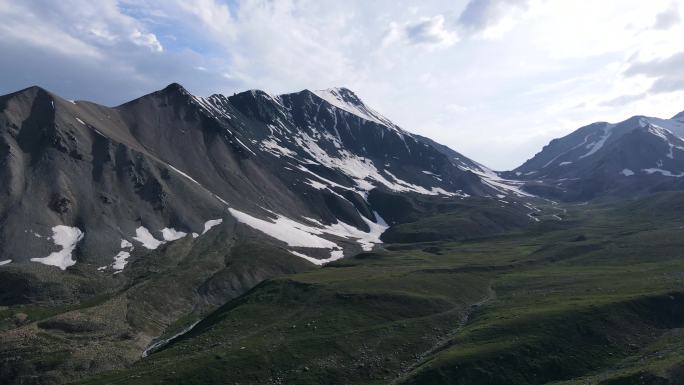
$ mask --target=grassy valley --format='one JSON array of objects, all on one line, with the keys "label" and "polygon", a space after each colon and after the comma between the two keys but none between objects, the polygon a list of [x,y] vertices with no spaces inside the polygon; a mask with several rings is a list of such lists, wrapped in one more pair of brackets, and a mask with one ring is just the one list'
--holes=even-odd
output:
[{"label": "grassy valley", "polygon": [[[684,282],[682,193],[663,193],[635,202],[564,206],[563,220],[544,220],[524,229],[512,230],[500,235],[473,239],[389,244],[378,252],[360,254],[312,271],[267,280],[204,318],[194,329],[166,347],[122,371],[116,371],[82,382],[89,384],[427,384],[443,383],[460,384],[675,384],[684,359],[679,338],[684,321]],[[439,220],[424,219],[419,230],[439,232],[449,224],[447,215],[439,215]],[[560,210],[555,205],[546,210]]]}]

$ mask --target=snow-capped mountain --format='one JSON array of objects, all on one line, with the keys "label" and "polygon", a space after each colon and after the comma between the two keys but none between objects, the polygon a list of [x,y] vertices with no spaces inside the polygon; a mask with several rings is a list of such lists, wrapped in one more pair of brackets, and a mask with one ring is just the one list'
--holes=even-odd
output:
[{"label": "snow-capped mountain", "polygon": [[570,199],[589,199],[601,194],[631,195],[653,190],[678,189],[683,185],[680,178],[684,176],[684,113],[680,113],[669,119],[664,119],[642,116],[636,116],[615,124],[600,122],[583,127],[564,137],[553,140],[531,159],[519,167],[505,175],[512,178],[527,180],[526,189],[542,195],[548,195]]},{"label": "snow-capped mountain", "polygon": [[0,194],[0,265],[39,263],[66,269],[78,262],[110,273],[124,269],[132,253],[153,249],[184,237],[199,238],[216,226],[247,228],[286,248],[294,258],[301,257],[317,264],[343,257],[345,253],[372,249],[388,225],[373,203],[385,194],[414,194],[452,199],[525,194],[512,184],[474,162],[438,144],[405,131],[363,103],[353,92],[344,88],[300,92],[276,96],[255,89],[231,96],[215,95],[205,98],[192,95],[177,83],[112,109],[85,101],[69,101],[35,86],[0,98]]}]

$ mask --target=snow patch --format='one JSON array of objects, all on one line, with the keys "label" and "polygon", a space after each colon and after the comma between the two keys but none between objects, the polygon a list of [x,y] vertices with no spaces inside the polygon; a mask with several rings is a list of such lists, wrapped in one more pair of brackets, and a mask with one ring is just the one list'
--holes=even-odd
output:
[{"label": "snow patch", "polygon": [[162,236],[165,241],[174,241],[182,238],[186,236],[188,234],[187,233],[180,231],[178,231],[173,228],[165,228],[161,230]]},{"label": "snow patch", "polygon": [[8,260],[4,260],[0,261],[0,266],[6,265],[12,262],[12,260],[10,259],[6,259]]},{"label": "snow patch", "polygon": [[401,191],[406,192],[410,191],[425,195],[438,195],[455,196],[468,197],[468,195],[461,192],[451,193],[453,192],[448,192],[442,188],[438,187],[431,187],[430,190],[418,185],[412,184],[401,179],[397,177],[393,174],[387,170],[383,170],[383,172],[389,175],[397,183],[388,184],[384,183],[386,186],[395,191]]},{"label": "snow patch", "polygon": [[362,193],[370,191],[378,185],[382,185],[394,191],[405,192],[416,192],[421,194],[432,195],[463,196],[463,192],[448,192],[441,188],[427,188],[402,181],[385,170],[382,171],[393,178],[394,182],[383,176],[370,159],[362,157],[343,149],[338,150],[335,156],[331,156],[328,152],[319,146],[315,138],[303,132],[299,132],[294,141],[310,157],[309,164],[319,164],[344,173],[354,181],[355,188],[345,187],[333,182],[325,180],[301,165],[297,166],[300,170],[311,173],[323,182],[328,182],[328,187],[335,185],[350,190],[356,190]]},{"label": "snow patch", "polygon": [[667,134],[670,132],[660,127],[649,123],[648,128],[648,132],[658,137],[664,141],[668,143],[668,139]]},{"label": "snow patch", "polygon": [[208,220],[209,221],[205,222],[204,227],[202,234],[203,235],[207,233],[210,229],[221,224],[223,221],[223,219],[218,218],[220,219]]},{"label": "snow patch", "polygon": [[222,203],[227,206],[229,205],[228,202],[223,199],[217,195],[212,193],[212,194],[214,197],[215,198]]},{"label": "snow patch", "polygon": [[247,225],[287,244],[294,247],[328,248],[329,249],[338,248],[338,245],[328,240],[317,236],[324,233],[319,229],[305,225],[283,216],[277,215],[275,219],[269,220],[263,220],[232,208],[228,208],[231,215],[236,218],[239,222]]},{"label": "snow patch", "polygon": [[130,256],[130,252],[124,251],[120,251],[114,258],[114,262],[111,267],[115,270],[119,271],[124,269],[125,265],[127,264],[127,260]]},{"label": "snow patch", "polygon": [[375,111],[371,109],[358,99],[353,102],[349,100],[344,100],[354,96],[350,91],[338,88],[334,88],[330,89],[313,91],[313,93],[330,104],[340,109],[369,121],[370,121],[380,124],[400,133],[401,132],[391,121]]},{"label": "snow patch", "polygon": [[[347,187],[327,179],[313,172],[304,166],[300,165],[296,168],[299,170],[307,173],[326,183],[328,188],[332,186],[347,190],[354,190],[353,188]],[[310,181],[314,183],[316,182],[312,181]]]},{"label": "snow patch", "polygon": [[305,259],[310,262],[316,265],[320,266],[337,260],[343,258],[343,252],[340,248],[339,250],[331,250],[331,257],[324,259],[319,259],[308,256],[306,254],[302,253],[292,250],[287,250],[292,254],[301,258]]},{"label": "snow patch", "polygon": [[323,231],[328,234],[346,238],[355,238],[357,243],[359,243],[363,251],[371,251],[375,244],[379,244],[383,242],[379,238],[385,230],[389,227],[382,217],[377,212],[373,212],[375,218],[375,222],[368,220],[364,215],[359,215],[369,228],[369,232],[365,232],[353,226],[347,224],[343,222],[339,222],[325,227]]},{"label": "snow patch", "polygon": [[648,127],[648,131],[652,134],[663,140],[669,147],[668,155],[667,153],[666,156],[671,159],[674,159],[674,149],[684,150],[684,147],[673,144],[669,136],[680,140],[681,142],[681,138],[676,137],[671,131],[667,129],[654,124],[649,122]]},{"label": "snow patch", "polygon": [[173,170],[187,179],[195,183],[196,184],[201,186],[201,184],[197,181],[191,177],[187,174],[183,172],[171,165],[170,164],[166,164],[167,166]]},{"label": "snow patch", "polygon": [[611,136],[612,130],[615,126],[614,124],[605,123],[601,137],[598,141],[590,143],[585,147],[590,150],[583,155],[579,157],[581,159],[589,156],[595,153],[602,148],[606,141]]},{"label": "snow patch", "polygon": [[633,176],[635,174],[632,170],[625,168],[619,173],[625,176]]},{"label": "snow patch", "polygon": [[283,242],[292,247],[317,248],[331,249],[331,255],[330,259],[318,260],[324,263],[344,257],[343,251],[337,244],[320,236],[325,234],[345,238],[350,238],[355,240],[365,252],[372,250],[375,244],[382,243],[380,236],[388,227],[387,223],[375,212],[375,222],[369,220],[361,215],[362,220],[367,224],[370,230],[366,232],[340,221],[330,225],[325,225],[312,218],[304,218],[308,221],[317,225],[316,227],[304,224],[278,214],[271,213],[276,217],[268,220],[259,219],[233,208],[229,208],[230,213],[240,222]]},{"label": "snow patch", "polygon": [[235,136],[232,137],[243,147],[248,151],[255,156],[256,156],[256,153],[255,153],[247,146],[238,138]]},{"label": "snow patch", "polygon": [[294,151],[279,145],[277,142],[271,139],[262,141],[260,148],[264,151],[268,152],[273,155],[277,157],[284,156],[293,157],[297,155]]},{"label": "snow patch", "polygon": [[[522,190],[520,187],[524,182],[501,178],[496,172],[483,166],[479,170],[462,165],[457,166],[463,170],[472,172],[479,176],[484,184],[500,192],[508,194],[512,193],[517,196],[526,197],[533,197],[535,196]],[[526,175],[530,175],[536,173],[536,171],[532,171],[525,174]]]},{"label": "snow patch", "polygon": [[317,181],[309,180],[311,179],[307,179],[303,182],[306,184],[314,188],[314,189],[321,190],[326,189],[329,187],[328,186],[324,184]]},{"label": "snow patch", "polygon": [[139,242],[146,248],[150,250],[156,249],[165,242],[155,239],[148,229],[143,226],[141,226],[136,229],[136,236],[132,238]]},{"label": "snow patch", "polygon": [[650,175],[651,174],[659,173],[664,176],[673,177],[684,177],[684,173],[677,174],[673,174],[672,172],[658,168],[649,168],[647,169],[642,169],[642,172],[643,171]]},{"label": "snow patch", "polygon": [[684,120],[672,119],[665,119],[650,117],[646,117],[641,120],[647,123],[657,126],[666,130],[681,138],[684,137]]},{"label": "snow patch", "polygon": [[66,270],[66,268],[75,265],[76,261],[72,259],[72,253],[79,241],[83,239],[84,233],[76,227],[72,227],[61,225],[52,227],[53,234],[51,238],[56,246],[62,246],[61,250],[52,253],[46,257],[42,258],[31,258],[31,261],[58,267],[62,270]]},{"label": "snow patch", "polygon": [[124,269],[127,263],[128,258],[130,257],[130,253],[134,250],[133,244],[125,239],[121,239],[120,249],[129,249],[127,250],[122,250],[114,257],[114,261],[111,266],[114,270],[120,271]]},{"label": "snow patch", "polygon": [[[585,137],[582,142],[568,150],[561,153],[553,158],[545,164],[542,168],[546,168],[550,165],[560,157],[580,147],[584,146],[587,142],[591,134],[590,134],[586,136]],[[532,173],[527,173],[524,175],[529,175]],[[590,144],[587,148],[591,146]]]}]

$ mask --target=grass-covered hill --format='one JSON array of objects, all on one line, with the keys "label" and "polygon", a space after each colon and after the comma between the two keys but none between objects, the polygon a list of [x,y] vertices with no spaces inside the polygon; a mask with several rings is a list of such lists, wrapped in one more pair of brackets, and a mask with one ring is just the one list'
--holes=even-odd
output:
[{"label": "grass-covered hill", "polygon": [[[664,193],[628,203],[553,206],[563,220],[544,220],[528,228],[467,240],[447,240],[416,243],[395,243],[378,252],[360,254],[319,269],[268,280],[210,314],[185,335],[130,367],[85,380],[85,384],[526,384],[681,384],[684,371],[684,242],[684,193]],[[448,213],[420,219],[421,226],[403,226],[402,231],[443,234],[450,225]],[[452,215],[455,224],[462,222],[461,215]]]}]

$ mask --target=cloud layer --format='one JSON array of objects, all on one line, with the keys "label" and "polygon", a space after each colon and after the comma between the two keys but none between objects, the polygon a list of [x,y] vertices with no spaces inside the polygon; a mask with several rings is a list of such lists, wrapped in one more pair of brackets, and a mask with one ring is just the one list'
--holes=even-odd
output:
[{"label": "cloud layer", "polygon": [[665,0],[560,1],[556,0],[429,0],[417,2],[386,0],[367,1],[295,0],[106,0],[22,1],[0,0],[0,93],[7,93],[36,83],[69,98],[89,99],[112,106],[178,81],[197,94],[230,93],[257,87],[275,93],[346,85],[406,129],[432,137],[484,163],[499,169],[515,167],[549,140],[595,120],[617,120],[635,113],[668,116],[684,109],[684,80],[677,70],[684,65],[684,53],[679,36],[684,36],[680,2]]}]

